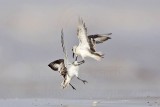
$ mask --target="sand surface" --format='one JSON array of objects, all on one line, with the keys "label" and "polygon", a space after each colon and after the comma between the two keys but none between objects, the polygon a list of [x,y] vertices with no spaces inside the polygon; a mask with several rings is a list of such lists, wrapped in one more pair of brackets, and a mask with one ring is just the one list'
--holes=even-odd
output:
[{"label": "sand surface", "polygon": [[128,98],[124,99],[118,98],[120,99],[111,99],[87,100],[78,99],[74,100],[68,99],[1,99],[0,102],[0,107],[147,107],[151,106],[160,107],[160,98],[156,98],[158,97],[154,98],[136,98],[132,99]]}]

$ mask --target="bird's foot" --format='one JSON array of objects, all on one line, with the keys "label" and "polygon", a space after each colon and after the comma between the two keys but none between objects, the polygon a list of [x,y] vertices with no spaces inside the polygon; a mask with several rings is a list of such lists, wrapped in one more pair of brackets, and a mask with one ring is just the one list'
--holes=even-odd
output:
[{"label": "bird's foot", "polygon": [[81,63],[85,63],[85,60],[83,60],[77,63],[83,64]]},{"label": "bird's foot", "polygon": [[85,63],[85,60],[80,61],[83,63]]}]

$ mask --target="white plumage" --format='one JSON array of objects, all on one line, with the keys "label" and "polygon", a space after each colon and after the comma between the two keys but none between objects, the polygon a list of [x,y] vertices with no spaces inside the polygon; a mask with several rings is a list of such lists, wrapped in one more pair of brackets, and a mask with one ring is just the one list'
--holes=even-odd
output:
[{"label": "white plumage", "polygon": [[83,64],[85,62],[81,61],[81,62],[74,61],[68,68],[68,72],[66,76],[66,77],[62,83],[63,88],[67,87],[70,83],[70,81],[74,78],[72,77],[77,77],[77,79],[81,80],[84,84],[88,81],[80,79],[78,75],[79,69],[79,65]]},{"label": "white plumage", "polygon": [[68,65],[68,61],[69,63],[68,59],[67,54],[65,47],[63,35],[63,29],[61,32],[61,42],[64,54],[64,59],[62,59],[56,60],[52,62],[48,65],[51,69],[55,71],[59,71],[59,72],[63,77],[64,79],[61,84],[63,88],[65,88],[69,85],[75,90],[76,90],[75,87],[69,82],[73,79],[72,78],[76,76],[77,78],[77,79],[81,80],[84,84],[88,81],[84,80],[83,80],[78,77],[79,65],[83,64],[85,62],[83,61],[79,61],[81,62],[74,61],[73,63],[69,64],[69,68]]},{"label": "white plumage", "polygon": [[[48,64],[48,65],[52,70],[57,71],[61,74],[62,77],[63,75],[64,80],[66,80],[68,73],[67,69],[64,62],[64,59],[59,59],[57,60],[56,60]],[[70,86],[74,89],[76,88],[71,84],[69,83]],[[63,82],[60,84],[63,85]]]},{"label": "white plumage", "polygon": [[[103,54],[101,52],[97,52],[95,46],[97,44],[102,43],[107,40],[112,38],[108,37],[113,33],[103,34],[96,34],[87,36],[87,29],[85,25],[85,24],[82,19],[79,19],[79,22],[77,32],[77,36],[79,40],[79,42],[78,46],[73,46],[72,50],[73,52],[73,58],[75,53],[76,57],[76,59],[73,63],[69,64],[67,53],[65,47],[63,35],[63,29],[61,32],[61,42],[64,55],[64,59],[59,59],[52,62],[48,65],[52,70],[57,71],[62,75],[64,79],[61,84],[63,88],[65,88],[69,85],[75,90],[76,90],[74,86],[70,83],[73,78],[76,77],[80,80],[85,84],[88,81],[80,79],[78,75],[79,69],[79,65],[83,64],[85,61],[84,62],[85,57],[90,57],[94,59],[99,61],[103,58]],[[81,56],[83,60],[79,62],[77,62],[77,57],[80,56]]]},{"label": "white plumage", "polygon": [[72,50],[73,50],[73,58],[75,53],[77,57],[78,56],[81,56],[84,61],[85,56],[86,57],[90,57],[94,59],[99,61],[103,58],[103,54],[100,53],[102,52],[97,52],[92,50],[93,46],[92,48],[92,45],[90,45],[91,41],[89,39],[87,35],[87,29],[85,25],[85,24],[82,19],[79,19],[79,22],[77,31],[77,35],[79,40],[79,44],[78,46],[74,46]]}]

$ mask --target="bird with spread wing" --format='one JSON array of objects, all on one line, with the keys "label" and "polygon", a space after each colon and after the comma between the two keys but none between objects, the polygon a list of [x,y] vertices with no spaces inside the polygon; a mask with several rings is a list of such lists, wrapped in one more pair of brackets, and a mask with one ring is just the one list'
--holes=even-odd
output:
[{"label": "bird with spread wing", "polygon": [[77,32],[77,36],[79,40],[79,43],[77,47],[75,44],[75,47],[74,45],[72,49],[73,53],[73,59],[76,54],[76,61],[78,56],[79,56],[83,57],[82,58],[84,62],[85,57],[90,57],[96,60],[100,61],[103,57],[104,56],[101,52],[97,52],[95,48],[95,45],[101,43],[102,43],[107,40],[112,38],[108,36],[112,34],[113,33],[104,34],[100,34],[88,35],[87,37],[87,29],[84,22],[81,18],[79,18],[79,22]]},{"label": "bird with spread wing", "polygon": [[[63,77],[64,79],[62,83],[61,84],[63,88],[67,87],[69,84],[75,91],[76,89],[70,82],[75,75],[77,78],[77,79],[81,80],[84,84],[88,82],[85,80],[83,80],[78,77],[79,65],[83,64],[85,62],[83,61],[79,61],[81,62],[74,61],[73,63],[69,64],[68,65],[68,59],[67,52],[65,48],[63,33],[63,30],[61,30],[61,42],[63,50],[64,55],[64,59],[59,59],[50,63],[48,66],[53,70],[55,71],[59,71],[59,72]],[[68,66],[69,65],[69,68]]]}]

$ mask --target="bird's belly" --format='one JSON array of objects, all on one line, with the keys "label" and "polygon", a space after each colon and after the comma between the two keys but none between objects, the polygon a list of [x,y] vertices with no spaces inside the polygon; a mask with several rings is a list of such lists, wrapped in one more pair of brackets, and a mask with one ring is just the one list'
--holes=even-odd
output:
[{"label": "bird's belly", "polygon": [[78,76],[78,72],[76,71],[72,71],[74,72],[70,72],[69,75],[72,79],[74,76]]},{"label": "bird's belly", "polygon": [[76,68],[77,67],[71,67],[68,71],[68,75],[71,76],[69,77],[78,76],[78,69],[79,71],[78,67]]},{"label": "bird's belly", "polygon": [[91,55],[90,54],[89,50],[85,49],[81,49],[80,52],[81,56],[84,57]]}]

